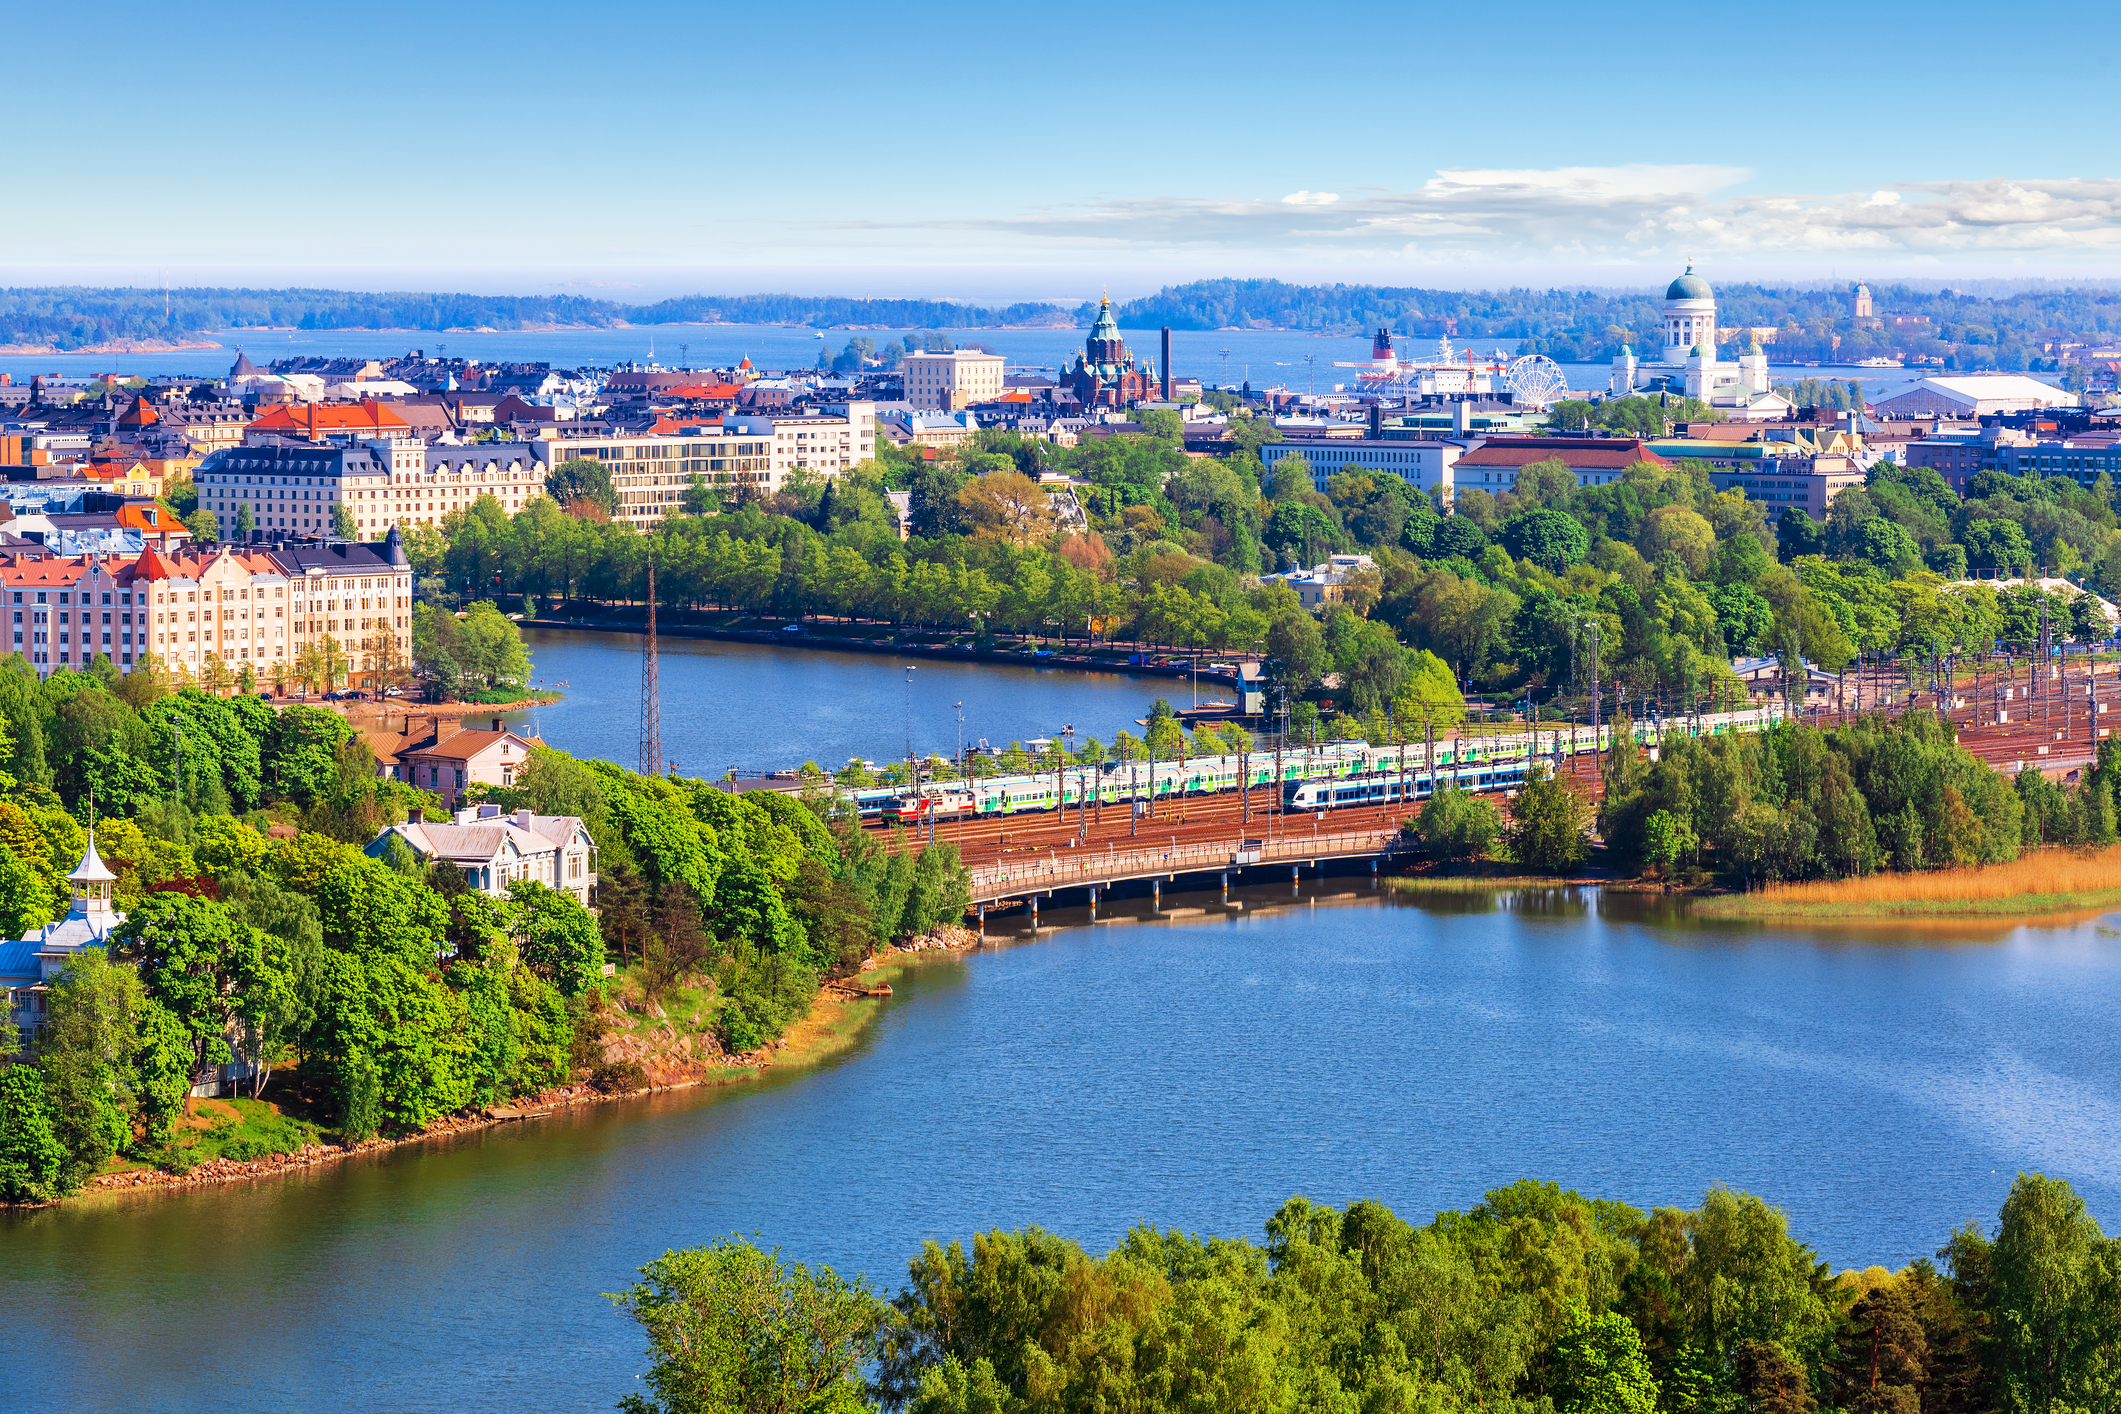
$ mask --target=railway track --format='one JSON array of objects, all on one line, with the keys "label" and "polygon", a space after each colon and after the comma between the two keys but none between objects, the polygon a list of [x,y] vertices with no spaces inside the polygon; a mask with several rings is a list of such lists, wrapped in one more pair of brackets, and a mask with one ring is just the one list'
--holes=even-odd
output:
[{"label": "railway track", "polygon": [[[936,821],[932,838],[957,844],[967,866],[992,866],[1042,855],[1058,860],[1077,850],[1204,846],[1246,838],[1277,841],[1398,825],[1414,811],[1403,805],[1346,808],[1316,813],[1283,811],[1273,786],[1256,786],[1250,793],[1249,820],[1243,792],[1232,791],[1159,800],[1154,813],[1133,818],[1124,804]],[[1997,724],[1990,676],[1984,673],[1977,705],[1970,676],[1961,681],[1950,716],[1966,749],[1989,765],[2005,772],[2027,764],[2067,777],[2091,762],[2107,726],[2091,727],[2085,708],[2085,674],[2073,672],[2061,678],[2030,682],[2022,671],[2009,681],[2014,693],[2003,707],[2011,720]],[[1873,674],[1864,679],[1862,700],[1885,711],[1937,710],[1937,695],[1899,691],[1900,680]],[[1602,796],[1602,778],[1597,755],[1585,749],[1569,758],[1563,775],[1595,802]],[[1847,714],[1816,703],[1806,709],[1805,720],[1828,727],[1854,718],[1856,680],[1850,679]],[[2100,679],[2101,692],[2121,704],[2121,678]],[[2121,705],[2098,715],[2099,722],[2121,724]],[[925,826],[913,832],[923,842],[931,837]]]}]

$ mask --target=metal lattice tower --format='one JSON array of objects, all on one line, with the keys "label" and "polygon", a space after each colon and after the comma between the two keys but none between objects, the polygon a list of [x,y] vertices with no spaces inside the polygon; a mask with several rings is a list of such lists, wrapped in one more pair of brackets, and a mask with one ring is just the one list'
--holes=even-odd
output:
[{"label": "metal lattice tower", "polygon": [[642,664],[642,680],[639,771],[645,775],[660,775],[662,770],[662,756],[660,738],[660,714],[654,557],[651,549],[647,564],[647,622]]}]

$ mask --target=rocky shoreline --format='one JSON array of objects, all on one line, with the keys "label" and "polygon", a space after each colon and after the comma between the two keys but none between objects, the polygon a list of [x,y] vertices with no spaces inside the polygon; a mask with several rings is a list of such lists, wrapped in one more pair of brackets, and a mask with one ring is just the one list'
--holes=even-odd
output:
[{"label": "rocky shoreline", "polygon": [[[607,1051],[607,1060],[641,1063],[648,1082],[639,1086],[600,1085],[587,1080],[559,1086],[504,1106],[493,1106],[443,1117],[416,1134],[366,1139],[350,1145],[313,1144],[294,1154],[277,1154],[250,1161],[209,1160],[184,1173],[143,1169],[98,1175],[83,1190],[83,1195],[185,1189],[280,1176],[352,1158],[435,1140],[451,1138],[568,1109],[713,1084],[739,1083],[778,1065],[806,1063],[834,1048],[797,1048],[785,1037],[754,1052],[734,1056],[687,1047],[693,1053],[681,1062],[664,1053],[652,1067],[642,1057]],[[920,954],[966,953],[981,943],[977,933],[961,926],[945,925],[865,962],[864,974]],[[844,990],[822,987],[808,1014],[789,1029],[789,1035],[820,1024],[848,1000]]]}]

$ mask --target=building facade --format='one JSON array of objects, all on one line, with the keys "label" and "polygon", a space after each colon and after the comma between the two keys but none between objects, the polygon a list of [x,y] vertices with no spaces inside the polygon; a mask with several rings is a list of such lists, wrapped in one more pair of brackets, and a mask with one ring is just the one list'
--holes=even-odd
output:
[{"label": "building facade", "polygon": [[1453,480],[1457,490],[1472,488],[1493,494],[1514,487],[1518,471],[1536,462],[1558,460],[1574,475],[1579,486],[1605,485],[1622,477],[1627,467],[1639,461],[1662,467],[1670,464],[1638,439],[1512,437],[1491,439],[1458,459]]},{"label": "building facade", "polygon": [[490,803],[458,811],[450,824],[408,823],[386,827],[364,852],[380,858],[392,837],[401,838],[422,859],[446,859],[462,870],[475,888],[494,897],[504,897],[511,882],[528,879],[571,894],[586,907],[595,907],[597,878],[595,845],[581,818],[537,815],[527,809],[506,813]]},{"label": "building facade", "polygon": [[133,666],[138,655],[148,651],[151,638],[148,586],[137,582],[137,562],[133,557],[95,556],[18,558],[0,561],[0,593],[4,593],[8,650],[22,655],[43,678],[59,668],[84,669],[100,654],[125,671]]},{"label": "building facade", "polygon": [[1258,451],[1270,479],[1275,467],[1289,456],[1302,455],[1308,462],[1315,487],[1323,494],[1329,477],[1351,471],[1400,477],[1412,489],[1426,495],[1440,493],[1447,497],[1453,484],[1454,470],[1467,449],[1456,442],[1356,438],[1311,441],[1291,440],[1263,444]]},{"label": "building facade", "polygon": [[994,399],[1004,391],[1004,358],[978,350],[956,350],[947,352],[923,352],[907,354],[902,365],[904,400],[916,409],[953,412]]},{"label": "building facade", "polygon": [[111,893],[117,877],[99,858],[92,831],[82,859],[68,877],[71,903],[67,916],[57,923],[47,924],[20,939],[0,941],[0,978],[12,1031],[4,1050],[29,1050],[48,1018],[49,984],[83,948],[106,946],[110,933],[124,922],[126,915],[115,911]]}]

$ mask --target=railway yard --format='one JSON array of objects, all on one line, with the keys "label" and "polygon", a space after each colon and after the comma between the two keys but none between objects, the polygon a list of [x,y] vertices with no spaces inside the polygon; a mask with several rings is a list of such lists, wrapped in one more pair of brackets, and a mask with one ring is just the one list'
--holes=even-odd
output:
[{"label": "railway yard", "polygon": [[[1137,816],[1125,803],[1026,811],[1003,815],[945,817],[932,822],[933,839],[957,843],[967,866],[978,867],[1067,859],[1074,851],[1172,849],[1252,839],[1272,843],[1353,830],[1391,828],[1414,812],[1402,804],[1352,806],[1313,812],[1282,809],[1280,792],[1271,785],[1163,798]],[[2091,674],[2078,665],[2043,677],[2022,666],[2007,676],[1983,671],[1978,690],[1972,673],[1960,673],[1949,711],[1965,748],[2006,774],[2030,764],[2064,780],[2091,763],[2108,723],[2121,721],[2121,681],[2112,664],[2099,664]],[[1802,713],[1807,722],[1831,726],[1864,710],[1937,710],[1939,694],[1925,690],[1909,696],[1901,676],[1875,673],[1835,680],[1816,678]],[[1594,801],[1601,792],[1600,763],[1585,734],[1582,750],[1564,759],[1564,775]],[[1419,773],[1423,747],[1418,741],[1405,747],[1408,774]]]}]

